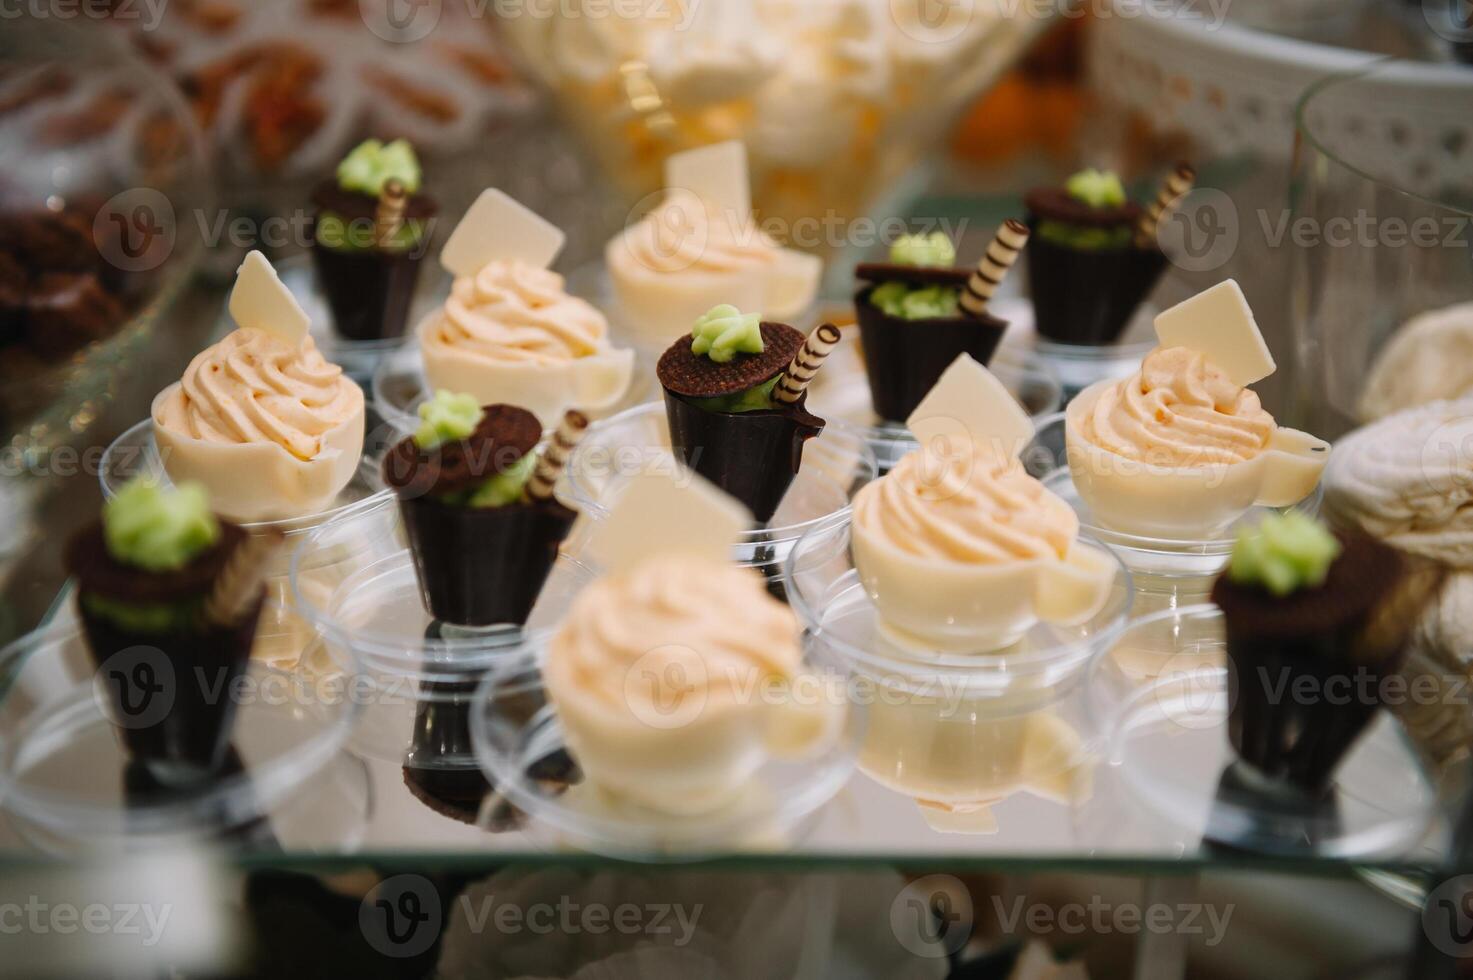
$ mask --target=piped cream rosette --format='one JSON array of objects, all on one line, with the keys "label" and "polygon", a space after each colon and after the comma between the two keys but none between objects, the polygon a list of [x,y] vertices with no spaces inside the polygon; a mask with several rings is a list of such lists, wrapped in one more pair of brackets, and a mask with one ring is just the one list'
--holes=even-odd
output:
[{"label": "piped cream rosette", "polygon": [[801,630],[791,610],[768,594],[760,573],[730,563],[730,545],[752,518],[739,504],[691,474],[680,479],[653,473],[636,478],[592,531],[587,550],[610,572],[579,595],[548,647],[542,670],[546,690],[558,713],[569,748],[590,783],[612,796],[664,814],[693,815],[715,811],[742,797],[752,777],[768,758],[802,759],[829,748],[844,727],[845,692],[802,666]]},{"label": "piped cream rosette", "polygon": [[740,142],[728,142],[673,155],[667,163],[665,196],[653,210],[607,243],[605,257],[621,324],[649,345],[663,347],[689,331],[690,324],[712,307],[741,296],[744,309],[757,309],[766,318],[790,323],[815,301],[823,266],[818,257],[779,246],[752,220],[745,152]]},{"label": "piped cream rosette", "polygon": [[922,447],[904,457],[891,473],[861,489],[853,504],[852,548],[860,580],[876,604],[884,634],[903,648],[956,653],[986,653],[1013,644],[1040,620],[1066,626],[1085,621],[1102,607],[1114,582],[1115,564],[1105,552],[1077,541],[1078,521],[1070,507],[1024,471],[1017,456],[1032,434],[1032,424],[1001,383],[976,361],[963,354],[945,373],[908,421]]},{"label": "piped cream rosette", "polygon": [[469,393],[482,403],[508,403],[528,408],[548,427],[554,426],[569,407],[595,413],[616,403],[627,390],[633,370],[634,351],[614,349],[609,340],[607,320],[592,305],[565,292],[563,278],[555,272],[519,261],[490,261],[472,276],[458,277],[444,306],[425,317],[417,329],[429,388]]},{"label": "piped cream rosette", "polygon": [[327,509],[352,478],[360,462],[366,426],[363,392],[337,367],[324,359],[306,332],[307,319],[260,252],[251,252],[242,266],[229,305],[239,328],[195,357],[181,380],[158,393],[151,408],[154,435],[164,468],[173,482],[198,481],[208,489],[215,510],[236,521],[279,520],[306,516]]},{"label": "piped cream rosette", "polygon": [[1230,279],[1162,313],[1155,322],[1161,346],[1146,356],[1139,372],[1123,380],[1098,382],[1077,395],[1066,411],[1067,456],[1075,487],[1098,523],[1123,532],[1175,540],[1201,539],[1219,534],[1253,506],[1282,507],[1297,503],[1313,491],[1329,457],[1329,443],[1306,433],[1278,426],[1246,385],[1272,374],[1276,368],[1238,285]]}]

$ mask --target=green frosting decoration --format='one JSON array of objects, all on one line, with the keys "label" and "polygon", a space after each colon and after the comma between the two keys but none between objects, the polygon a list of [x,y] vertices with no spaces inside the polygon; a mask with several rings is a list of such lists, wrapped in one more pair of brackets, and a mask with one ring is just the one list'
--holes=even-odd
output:
[{"label": "green frosting decoration", "polygon": [[1341,551],[1341,544],[1322,524],[1304,514],[1292,512],[1267,515],[1256,528],[1239,530],[1232,552],[1228,572],[1231,582],[1246,585],[1260,585],[1276,596],[1286,596],[1300,589],[1318,586],[1324,582],[1332,563]]},{"label": "green frosting decoration", "polygon": [[[315,240],[319,245],[337,251],[359,251],[377,248],[375,222],[369,218],[346,220],[336,212],[322,211],[316,218]],[[418,244],[427,224],[419,219],[406,219],[401,223],[388,244],[389,249],[395,251],[408,251]]]},{"label": "green frosting decoration", "polygon": [[947,235],[939,231],[926,235],[903,235],[891,245],[889,256],[892,263],[920,267],[944,267],[953,265],[956,257],[955,247]]},{"label": "green frosting decoration", "polygon": [[145,477],[128,482],[103,508],[102,516],[105,545],[115,560],[153,572],[172,571],[183,567],[218,541],[221,533],[219,523],[210,509],[207,492],[201,484],[185,482],[167,491]]},{"label": "green frosting decoration", "polygon": [[1127,199],[1124,188],[1117,173],[1088,168],[1069,177],[1064,187],[1069,196],[1094,208],[1118,207],[1124,205]]},{"label": "green frosting decoration", "polygon": [[197,611],[202,604],[199,600],[170,604],[133,604],[96,594],[86,593],[80,599],[88,611],[95,615],[109,620],[121,628],[136,633],[165,633],[183,631],[193,626],[197,620]]},{"label": "green frosting decoration", "polygon": [[766,382],[744,391],[729,395],[697,399],[692,399],[692,403],[706,411],[738,414],[755,411],[772,409],[776,407],[771,395],[772,391],[783,375],[779,374]]},{"label": "green frosting decoration", "polygon": [[420,449],[427,451],[434,450],[444,443],[467,438],[473,433],[483,417],[483,410],[477,399],[470,395],[454,393],[443,389],[435,391],[431,401],[419,405],[418,412],[421,423],[413,438]]},{"label": "green frosting decoration", "polygon": [[764,350],[759,314],[744,314],[731,304],[721,304],[713,308],[697,320],[692,330],[693,340],[691,350],[693,354],[708,356],[713,362],[726,363],[732,360],[738,352],[757,354]]},{"label": "green frosting decoration", "polygon": [[909,320],[952,317],[958,314],[959,289],[950,286],[934,285],[914,287],[902,282],[888,282],[875,287],[870,294],[870,302],[889,315]]},{"label": "green frosting decoration", "polygon": [[1041,221],[1034,235],[1040,239],[1083,251],[1095,251],[1112,250],[1126,247],[1132,240],[1132,229],[1128,226],[1106,227],[1092,227],[1076,226],[1054,221]]},{"label": "green frosting decoration", "polygon": [[504,506],[520,499],[524,488],[535,468],[538,457],[535,452],[529,452],[503,471],[492,476],[467,496],[464,505],[476,508],[492,508]]},{"label": "green frosting decoration", "polygon": [[410,194],[418,192],[423,174],[411,144],[402,139],[385,144],[376,139],[368,139],[356,146],[339,164],[336,174],[339,185],[343,190],[362,193],[376,198],[380,196],[384,184],[391,178],[397,178]]}]

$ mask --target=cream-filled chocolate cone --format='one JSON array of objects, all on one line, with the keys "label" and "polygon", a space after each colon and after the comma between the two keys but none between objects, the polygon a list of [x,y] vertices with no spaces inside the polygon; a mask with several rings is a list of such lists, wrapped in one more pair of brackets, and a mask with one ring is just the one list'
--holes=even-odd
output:
[{"label": "cream-filled chocolate cone", "polygon": [[238,521],[282,520],[310,515],[330,507],[359,467],[364,437],[365,411],[362,390],[320,355],[309,336],[296,345],[276,333],[242,327],[196,356],[179,382],[163,390],[153,401],[151,412],[155,439],[164,468],[173,482],[193,480],[204,484],[218,513]]}]

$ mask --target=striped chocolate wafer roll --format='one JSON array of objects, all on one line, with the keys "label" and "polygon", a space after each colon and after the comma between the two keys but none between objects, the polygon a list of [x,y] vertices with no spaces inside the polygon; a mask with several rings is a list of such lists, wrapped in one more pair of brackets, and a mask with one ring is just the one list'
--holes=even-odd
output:
[{"label": "striped chocolate wafer roll", "polygon": [[819,326],[806,337],[803,345],[773,389],[772,398],[780,404],[794,404],[814,378],[824,361],[840,342],[841,334],[838,328],[829,322]]},{"label": "striped chocolate wafer roll", "polygon": [[555,484],[566,467],[572,452],[584,435],[589,425],[589,420],[583,413],[570,409],[565,414],[549,443],[540,456],[524,491],[526,499],[530,501],[544,501],[552,499]]},{"label": "striped chocolate wafer roll", "polygon": [[231,628],[240,624],[259,601],[270,564],[280,549],[284,538],[278,531],[248,534],[227,559],[197,615],[200,629]]},{"label": "striped chocolate wafer roll", "polygon": [[402,226],[408,198],[407,190],[400,180],[394,178],[386,181],[381,190],[375,214],[375,243],[380,248],[389,248]]},{"label": "striped chocolate wafer roll", "polygon": [[1136,233],[1136,244],[1141,247],[1146,247],[1155,241],[1161,220],[1192,188],[1195,182],[1195,171],[1192,166],[1184,163],[1178,165],[1162,184],[1155,199],[1140,217]]},{"label": "striped chocolate wafer roll", "polygon": [[967,314],[980,317],[985,314],[988,303],[1014,263],[1029,237],[1029,229],[1020,221],[1010,218],[1004,221],[973,272],[960,296],[960,305]]}]

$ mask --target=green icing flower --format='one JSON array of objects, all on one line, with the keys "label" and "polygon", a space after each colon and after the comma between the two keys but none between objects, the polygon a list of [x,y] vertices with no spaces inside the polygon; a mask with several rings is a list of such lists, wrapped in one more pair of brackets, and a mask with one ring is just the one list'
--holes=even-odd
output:
[{"label": "green icing flower", "polygon": [[107,550],[116,560],[153,572],[178,570],[219,541],[220,524],[210,510],[207,492],[201,484],[185,482],[167,491],[145,477],[128,482],[103,508],[103,530]]},{"label": "green icing flower", "polygon": [[957,315],[959,290],[952,286],[934,285],[914,287],[902,282],[886,282],[874,288],[870,294],[870,302],[889,315],[908,320],[951,317]]},{"label": "green icing flower", "polygon": [[165,633],[182,631],[190,628],[197,620],[200,601],[152,604],[134,604],[96,594],[81,595],[81,601],[91,614],[109,620],[123,629],[137,633]]},{"label": "green icing flower", "polygon": [[1104,171],[1088,168],[1073,175],[1066,181],[1065,188],[1069,196],[1094,208],[1118,207],[1126,203],[1126,194],[1118,175],[1110,171]]},{"label": "green icing flower", "polygon": [[444,390],[437,390],[430,401],[419,405],[418,412],[421,422],[413,440],[422,450],[431,451],[446,442],[463,439],[471,435],[479,424],[484,413],[477,399],[468,394],[459,394]]},{"label": "green icing flower", "polygon": [[520,499],[524,488],[531,476],[538,458],[536,453],[528,452],[509,467],[489,478],[466,498],[466,506],[477,508],[492,508],[504,506]]},{"label": "green icing flower", "polygon": [[1041,221],[1035,234],[1039,239],[1083,251],[1099,251],[1119,249],[1128,246],[1132,239],[1132,229],[1128,226],[1104,227],[1093,227],[1077,226],[1055,221]]},{"label": "green icing flower", "polygon": [[759,314],[744,314],[731,304],[722,304],[714,307],[696,321],[692,331],[693,340],[691,348],[693,354],[708,356],[713,362],[726,363],[732,360],[738,352],[757,354],[764,350]]},{"label": "green icing flower", "polygon": [[748,412],[772,409],[776,407],[771,396],[772,391],[783,375],[779,374],[766,382],[744,391],[729,395],[691,400],[697,407],[707,411],[738,414]]},{"label": "green icing flower", "polygon": [[940,267],[951,266],[955,262],[956,254],[955,248],[948,236],[939,231],[926,235],[904,235],[897,239],[891,246],[889,255],[892,263],[920,267]]},{"label": "green icing flower", "polygon": [[1228,571],[1231,582],[1247,585],[1261,585],[1276,596],[1286,596],[1300,589],[1318,586],[1323,583],[1334,560],[1341,551],[1341,544],[1322,524],[1304,514],[1292,512],[1267,515],[1256,529],[1240,528],[1234,545]]},{"label": "green icing flower", "polygon": [[381,193],[384,185],[390,178],[397,178],[411,195],[419,190],[422,177],[421,168],[411,144],[401,139],[385,144],[376,139],[368,139],[356,146],[339,164],[336,174],[339,185],[343,190],[359,192],[377,198]]}]

